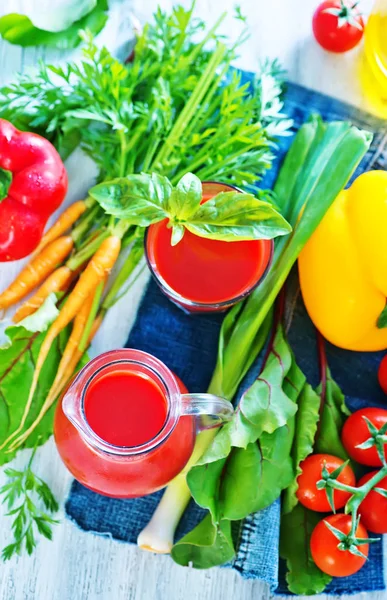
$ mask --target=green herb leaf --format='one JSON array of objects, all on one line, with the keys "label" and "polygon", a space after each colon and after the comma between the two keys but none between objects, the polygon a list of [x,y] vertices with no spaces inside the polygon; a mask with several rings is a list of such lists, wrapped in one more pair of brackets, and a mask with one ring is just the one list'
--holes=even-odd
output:
[{"label": "green herb leaf", "polygon": [[229,561],[235,556],[235,552],[231,534],[231,525],[229,521],[223,521],[217,526],[213,525],[210,515],[207,515],[197,526],[174,545],[171,552],[171,556],[176,563],[183,566],[187,566],[192,563],[193,567],[198,569],[207,568],[225,563]]},{"label": "green herb leaf", "polygon": [[314,528],[321,519],[321,516],[317,513],[313,512],[298,504],[290,513],[283,515],[281,520],[280,543],[280,557],[286,560],[288,572],[286,578],[289,589],[293,594],[305,595],[322,593],[332,578],[324,573],[317,567],[312,558],[310,551],[310,538]]},{"label": "green herb leaf", "polygon": [[44,332],[48,327],[56,318],[59,314],[59,311],[56,305],[57,303],[57,298],[55,293],[51,293],[46,299],[39,309],[18,323],[18,326],[23,327],[30,332]]},{"label": "green herb leaf", "polygon": [[[325,453],[332,454],[346,460],[348,455],[341,441],[340,433],[345,420],[351,414],[345,404],[345,397],[338,385],[332,378],[328,368],[327,373],[326,393],[318,431],[315,443],[314,450],[317,453]],[[321,394],[321,384],[316,392]]]},{"label": "green herb leaf", "polygon": [[313,447],[319,419],[320,397],[309,384],[305,384],[297,400],[298,408],[295,418],[295,434],[291,453],[294,472],[295,474],[293,480],[284,493],[282,507],[283,512],[287,513],[291,512],[298,502],[296,494],[298,488],[297,479],[301,473],[300,464],[303,460],[313,452]]},{"label": "green herb leaf", "polygon": [[386,305],[381,313],[378,318],[377,322],[377,326],[379,329],[387,327],[387,305]]},{"label": "green herb leaf", "polygon": [[234,192],[222,192],[200,206],[195,213],[184,224],[187,229],[196,235],[212,239],[227,241],[236,241],[258,239],[269,239],[287,234],[291,231],[291,227],[281,215],[268,202],[264,202],[250,194],[242,193]]},{"label": "green herb leaf", "polygon": [[170,214],[175,216],[179,220],[185,220],[190,218],[198,209],[202,198],[202,185],[200,179],[192,173],[186,173],[180,180],[173,190],[169,200],[169,210]]},{"label": "green herb leaf", "polygon": [[89,193],[102,207],[106,213],[125,220],[134,225],[146,226],[159,221],[167,217],[166,209],[172,192],[172,185],[166,177],[154,174],[150,175],[140,174],[131,175],[126,178],[120,178],[106,183],[102,183],[92,188]]},{"label": "green herb leaf", "polygon": [[34,26],[31,20],[27,16],[14,13],[8,14],[0,18],[0,35],[6,40],[11,43],[25,47],[43,45],[64,50],[74,48],[80,44],[81,40],[79,32],[86,29],[95,35],[101,31],[107,20],[107,0],[97,0],[96,5],[88,14],[84,16],[62,31],[48,31]]},{"label": "green herb leaf", "polygon": [[8,191],[10,186],[12,182],[12,175],[11,171],[0,168],[0,202],[5,199],[8,195]]},{"label": "green herb leaf", "polygon": [[12,530],[15,541],[4,548],[2,552],[2,560],[8,560],[15,554],[21,554],[23,546],[30,556],[36,546],[35,529],[47,538],[52,539],[52,525],[59,523],[41,509],[42,503],[45,509],[51,513],[57,512],[59,508],[58,504],[49,487],[42,479],[33,473],[31,466],[36,450],[36,444],[25,470],[21,471],[10,469],[4,470],[9,480],[0,490],[0,494],[4,495],[3,504],[5,501],[10,509],[20,498],[20,503],[6,514],[13,517]]}]

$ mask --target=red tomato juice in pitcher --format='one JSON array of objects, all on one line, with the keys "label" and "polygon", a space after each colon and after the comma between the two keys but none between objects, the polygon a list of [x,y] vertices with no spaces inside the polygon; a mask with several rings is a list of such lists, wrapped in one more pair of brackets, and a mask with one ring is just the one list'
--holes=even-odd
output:
[{"label": "red tomato juice in pitcher", "polygon": [[[88,488],[105,495],[124,498],[137,497],[151,493],[163,487],[182,470],[192,453],[196,434],[195,418],[189,415],[180,416],[173,407],[187,391],[183,383],[164,366],[166,372],[157,373],[142,362],[144,357],[151,356],[135,350],[125,349],[107,353],[90,362],[74,380],[58,404],[54,426],[55,441],[62,460],[76,479]],[[116,355],[124,357],[123,360],[115,360]],[[124,360],[130,354],[131,360]]]}]

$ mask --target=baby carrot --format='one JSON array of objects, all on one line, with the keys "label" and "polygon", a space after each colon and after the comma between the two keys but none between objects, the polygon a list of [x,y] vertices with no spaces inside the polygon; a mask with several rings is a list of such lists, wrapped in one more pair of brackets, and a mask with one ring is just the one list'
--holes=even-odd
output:
[{"label": "baby carrot", "polygon": [[73,247],[73,239],[69,236],[62,236],[44,248],[41,253],[31,260],[6,290],[0,294],[0,309],[7,309],[27,295],[49,275],[69,255]]},{"label": "baby carrot", "polygon": [[17,310],[13,317],[13,321],[17,323],[36,311],[44,302],[49,295],[56,292],[66,290],[74,275],[70,268],[65,265],[55,270],[44,282],[38,290],[24,303]]},{"label": "baby carrot", "polygon": [[86,210],[87,208],[86,202],[82,200],[76,202],[71,205],[62,213],[54,224],[43,236],[34,254],[38,254],[41,250],[68,230]]},{"label": "baby carrot", "polygon": [[41,370],[52,344],[61,331],[72,321],[79,311],[88,297],[93,293],[100,282],[109,274],[119,255],[121,244],[120,238],[113,235],[103,241],[103,242],[88,264],[85,270],[81,275],[77,283],[57,317],[50,327],[42,344],[37,358],[34,372],[29,395],[21,421],[17,428],[3,443],[0,448],[2,448],[22,430],[29,412]]},{"label": "baby carrot", "polygon": [[[48,395],[37,417],[27,430],[12,442],[9,451],[11,452],[23,443],[37,426],[60,394],[71,379],[78,364],[84,352],[82,351],[76,346],[69,361],[68,361],[62,374],[61,378],[56,377]],[[97,332],[103,320],[103,314],[101,313],[94,321],[88,337],[87,345],[89,345]],[[65,350],[63,357],[64,358],[72,336],[75,335],[76,322],[74,325],[73,331]],[[71,346],[73,349],[73,341]],[[62,365],[63,358],[60,364]]]}]

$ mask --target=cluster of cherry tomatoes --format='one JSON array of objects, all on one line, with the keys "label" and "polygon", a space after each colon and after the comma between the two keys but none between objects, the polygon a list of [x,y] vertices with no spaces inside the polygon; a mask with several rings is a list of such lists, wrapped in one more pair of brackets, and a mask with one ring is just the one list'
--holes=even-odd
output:
[{"label": "cluster of cherry tomatoes", "polygon": [[[339,541],[337,537],[325,523],[326,522],[347,536],[351,532],[352,517],[343,513],[336,513],[325,517],[316,526],[311,536],[310,547],[313,560],[322,571],[332,576],[339,577],[352,575],[364,565],[369,550],[368,543],[357,548],[364,556],[359,555],[339,548]],[[380,408],[365,408],[354,413],[346,420],[341,433],[342,442],[350,458],[360,464],[369,467],[382,467],[382,462],[375,447],[362,449],[358,447],[371,437],[366,418],[379,430],[387,421],[387,411]],[[313,454],[306,458],[300,465],[302,472],[298,478],[298,487],[297,496],[300,503],[310,510],[323,513],[333,512],[325,489],[318,489],[316,483],[322,479],[322,472],[324,465],[330,474],[345,462],[336,456],[325,454]],[[358,511],[361,518],[355,534],[358,539],[368,538],[368,531],[377,534],[387,533],[387,499],[377,491],[372,490],[363,498]],[[353,487],[360,487],[372,478],[378,471],[369,472],[356,483],[356,476],[348,463],[337,477],[337,482]],[[342,510],[352,495],[350,491],[334,489],[333,502],[336,511]],[[377,488],[387,490],[387,476],[377,483]],[[387,444],[383,449],[387,459]]]}]

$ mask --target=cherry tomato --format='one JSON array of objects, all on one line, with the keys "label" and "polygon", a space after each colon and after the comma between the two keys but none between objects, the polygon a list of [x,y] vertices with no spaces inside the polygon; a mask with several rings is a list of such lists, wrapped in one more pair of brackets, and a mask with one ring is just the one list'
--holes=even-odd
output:
[{"label": "cherry tomato", "polygon": [[[367,424],[363,417],[365,417],[379,429],[387,422],[387,410],[375,407],[361,409],[352,414],[345,422],[342,431],[341,436],[343,444],[350,457],[358,463],[369,466],[383,466],[375,448],[363,449],[356,447],[371,437]],[[384,445],[385,455],[387,459],[387,445]]]},{"label": "cherry tomato", "polygon": [[[369,492],[360,505],[359,510],[362,522],[367,529],[368,530],[374,533],[383,534],[387,533],[387,499],[375,491]],[[374,471],[362,477],[358,483],[358,487],[363,485],[379,472],[378,471]],[[385,477],[374,487],[378,487],[387,490],[387,477]]]},{"label": "cherry tomato", "polygon": [[387,394],[387,355],[385,355],[380,363],[378,371],[378,377],[379,383],[381,387],[385,394]]},{"label": "cherry tomato", "polygon": [[[329,530],[325,523],[326,521],[334,527],[345,534],[349,533],[351,529],[351,515],[335,514],[327,517],[318,523],[312,533],[310,542],[310,546],[312,557],[317,566],[324,572],[333,577],[342,577],[349,576],[359,571],[366,561],[369,550],[369,544],[357,546],[357,549],[366,556],[363,558],[355,555],[346,550],[340,550],[338,547],[339,541],[335,535]],[[368,538],[368,532],[360,522],[356,531],[356,537],[361,538]]]},{"label": "cherry tomato", "polygon": [[356,3],[348,0],[326,0],[319,5],[314,14],[312,24],[314,36],[319,44],[326,50],[337,53],[342,53],[352,49],[359,43],[363,35],[364,27],[364,22],[361,15],[354,4]]},{"label": "cherry tomato", "polygon": [[[322,479],[322,471],[324,464],[330,473],[342,465],[344,461],[334,456],[326,454],[314,454],[306,458],[300,465],[302,472],[297,480],[298,484],[297,497],[300,503],[312,510],[318,512],[331,512],[332,508],[329,503],[325,489],[318,490],[316,486],[317,482]],[[356,485],[355,475],[348,464],[336,479],[340,482],[352,486]],[[339,490],[334,490],[334,501],[335,509],[343,508],[350,496],[350,493]]]}]

